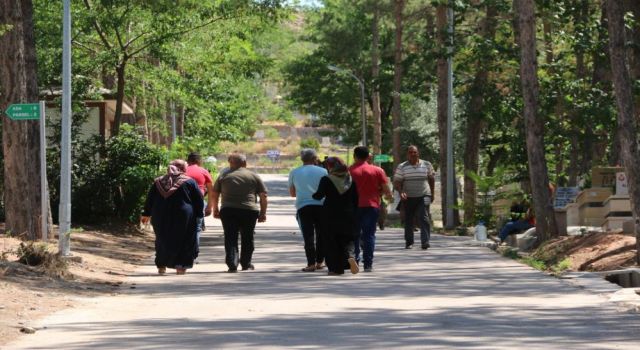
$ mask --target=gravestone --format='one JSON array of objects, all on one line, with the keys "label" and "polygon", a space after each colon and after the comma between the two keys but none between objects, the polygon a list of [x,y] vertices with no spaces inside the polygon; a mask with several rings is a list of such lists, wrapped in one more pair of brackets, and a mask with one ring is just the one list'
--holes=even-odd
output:
[{"label": "gravestone", "polygon": [[618,196],[628,196],[629,194],[628,183],[626,175],[624,172],[620,172],[616,173],[616,190],[615,194]]},{"label": "gravestone", "polygon": [[554,208],[564,208],[568,204],[574,202],[579,192],[579,187],[558,187],[555,193]]}]

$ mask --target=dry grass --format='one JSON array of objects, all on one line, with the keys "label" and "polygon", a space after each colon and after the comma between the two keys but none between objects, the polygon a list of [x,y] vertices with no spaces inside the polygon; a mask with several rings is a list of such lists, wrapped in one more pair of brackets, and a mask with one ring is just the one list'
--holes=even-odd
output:
[{"label": "dry grass", "polygon": [[570,262],[569,269],[575,271],[605,271],[618,269],[635,265],[635,238],[627,235],[609,232],[599,232],[597,233],[589,233],[582,236],[561,237],[550,241],[546,243],[535,251],[532,256],[536,259],[543,261],[549,266],[558,264],[566,259]]}]

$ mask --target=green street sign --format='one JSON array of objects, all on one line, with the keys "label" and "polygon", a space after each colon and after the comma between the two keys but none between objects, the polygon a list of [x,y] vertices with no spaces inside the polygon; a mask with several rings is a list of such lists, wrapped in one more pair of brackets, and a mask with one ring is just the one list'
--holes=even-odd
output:
[{"label": "green street sign", "polygon": [[30,103],[28,104],[11,104],[5,112],[12,120],[40,120],[40,107],[38,103]]},{"label": "green street sign", "polygon": [[393,157],[389,155],[385,154],[377,154],[379,155],[375,155],[373,160],[375,164],[376,163],[384,163],[391,162],[393,161]]}]

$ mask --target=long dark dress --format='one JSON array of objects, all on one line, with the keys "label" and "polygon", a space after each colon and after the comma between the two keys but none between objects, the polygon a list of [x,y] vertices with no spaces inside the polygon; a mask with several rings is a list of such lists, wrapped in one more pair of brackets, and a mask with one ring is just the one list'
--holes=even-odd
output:
[{"label": "long dark dress", "polygon": [[174,267],[191,268],[194,260],[197,256],[197,218],[202,217],[204,207],[202,194],[194,180],[186,180],[169,198],[164,198],[159,192],[155,184],[152,185],[148,193],[143,213],[144,216],[151,216],[151,222],[156,237],[155,244],[156,256],[155,261],[156,267]]},{"label": "long dark dress", "polygon": [[349,269],[348,258],[354,256],[354,242],[357,224],[355,217],[358,200],[358,196],[355,184],[352,182],[351,187],[341,195],[329,177],[325,176],[321,180],[319,184],[318,189],[313,196],[314,199],[320,199],[325,198],[323,206],[327,220],[326,229],[326,264],[329,271],[334,273],[343,274],[345,269]]}]

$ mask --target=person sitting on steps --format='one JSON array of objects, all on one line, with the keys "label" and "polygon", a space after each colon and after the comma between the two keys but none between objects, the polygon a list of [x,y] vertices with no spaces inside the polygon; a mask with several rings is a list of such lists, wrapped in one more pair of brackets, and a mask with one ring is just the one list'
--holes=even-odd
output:
[{"label": "person sitting on steps", "polygon": [[516,234],[527,230],[535,226],[535,216],[531,207],[524,201],[514,201],[510,209],[511,215],[511,220],[504,225],[498,236],[501,244],[505,241],[508,236],[512,234]]}]

